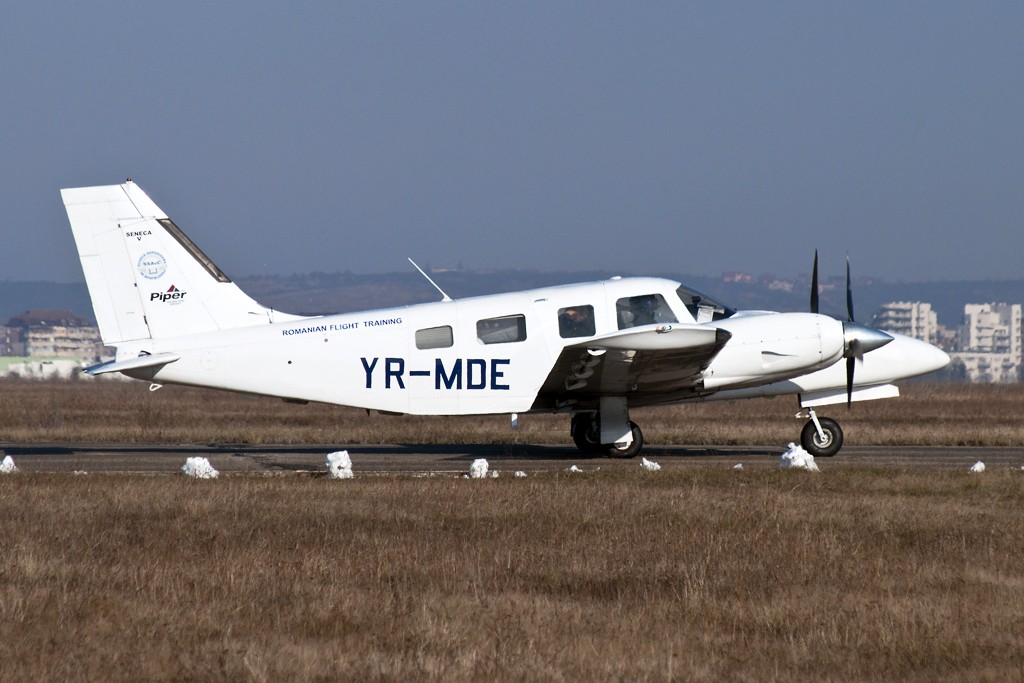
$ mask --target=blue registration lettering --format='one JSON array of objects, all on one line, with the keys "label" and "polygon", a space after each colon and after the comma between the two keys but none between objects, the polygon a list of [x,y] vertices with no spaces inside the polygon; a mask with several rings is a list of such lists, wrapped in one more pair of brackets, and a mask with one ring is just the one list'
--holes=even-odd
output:
[{"label": "blue registration lettering", "polygon": [[[466,388],[471,390],[478,389],[484,389],[486,386],[487,365],[485,359],[467,359],[467,379]],[[478,378],[475,371],[475,369],[479,374]]]},{"label": "blue registration lettering", "polygon": [[379,358],[373,358],[372,363],[368,363],[366,357],[361,358],[362,363],[366,376],[366,388],[368,389],[372,388],[372,372]]},{"label": "blue registration lettering", "polygon": [[[450,369],[446,368],[444,360],[436,357],[434,370],[435,390],[463,390],[484,390],[507,391],[511,389],[504,376],[511,363],[510,359],[504,358],[486,359],[454,359]],[[405,389],[406,363],[404,358],[390,357],[384,359],[384,388],[389,389]],[[373,377],[379,358],[368,358],[362,357],[361,361],[365,376],[365,385],[367,389],[373,389]],[[408,372],[408,377],[430,377],[430,370],[412,370]]]},{"label": "blue registration lettering", "polygon": [[510,359],[491,359],[491,390],[509,390],[510,388],[508,384],[499,384],[498,379],[504,377],[504,371],[497,369],[501,366],[506,366],[510,365]]},{"label": "blue registration lettering", "polygon": [[386,358],[385,363],[385,388],[390,389],[392,377],[397,381],[398,388],[405,389],[404,381],[402,377],[405,366],[405,361],[401,358]]},{"label": "blue registration lettering", "polygon": [[452,389],[453,387],[459,390],[462,390],[462,360],[458,358],[455,362],[450,375],[445,370],[442,359],[438,358],[435,364],[435,389],[440,390],[443,383],[446,389]]}]

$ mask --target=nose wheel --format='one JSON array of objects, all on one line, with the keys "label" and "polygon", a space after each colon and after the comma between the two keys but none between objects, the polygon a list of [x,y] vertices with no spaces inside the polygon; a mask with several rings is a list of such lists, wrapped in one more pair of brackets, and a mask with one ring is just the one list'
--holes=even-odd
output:
[{"label": "nose wheel", "polygon": [[842,447],[844,438],[843,432],[838,423],[834,420],[824,417],[819,418],[811,408],[810,418],[804,426],[801,433],[801,444],[803,448],[815,457],[830,457],[836,455]]}]

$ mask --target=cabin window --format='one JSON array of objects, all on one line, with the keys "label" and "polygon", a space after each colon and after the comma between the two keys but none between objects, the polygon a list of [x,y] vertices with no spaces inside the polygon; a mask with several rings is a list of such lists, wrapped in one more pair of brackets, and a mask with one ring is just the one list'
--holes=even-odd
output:
[{"label": "cabin window", "polygon": [[492,344],[516,342],[524,341],[527,337],[525,316],[520,314],[486,319],[477,322],[477,337],[483,344]]},{"label": "cabin window", "polygon": [[451,326],[440,326],[438,327],[420,329],[415,332],[415,340],[416,348],[422,350],[426,349],[449,348],[453,346],[453,331]]},{"label": "cabin window", "polygon": [[595,327],[594,308],[590,305],[582,305],[578,306],[569,306],[558,310],[559,333],[562,338],[570,338],[594,336],[596,332]]},{"label": "cabin window", "polygon": [[662,295],[656,293],[652,294],[621,298],[617,302],[616,307],[619,330],[644,325],[679,322]]}]

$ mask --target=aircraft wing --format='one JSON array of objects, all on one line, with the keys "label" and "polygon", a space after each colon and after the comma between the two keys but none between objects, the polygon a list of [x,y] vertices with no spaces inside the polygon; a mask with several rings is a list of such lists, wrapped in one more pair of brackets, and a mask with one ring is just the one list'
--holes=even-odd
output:
[{"label": "aircraft wing", "polygon": [[676,394],[699,390],[701,374],[731,337],[729,331],[693,323],[637,327],[593,338],[579,344],[565,347],[554,364],[535,401],[534,409],[553,409],[597,400],[601,396],[615,395],[641,399],[668,394]]}]

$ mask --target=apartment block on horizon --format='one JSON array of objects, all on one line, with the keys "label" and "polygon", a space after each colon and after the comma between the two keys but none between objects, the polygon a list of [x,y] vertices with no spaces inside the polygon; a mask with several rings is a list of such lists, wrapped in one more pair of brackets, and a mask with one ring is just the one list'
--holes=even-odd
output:
[{"label": "apartment block on horizon", "polygon": [[897,333],[934,344],[939,341],[939,326],[936,313],[932,308],[931,304],[922,302],[890,302],[882,305],[873,318],[872,327]]},{"label": "apartment block on horizon", "polygon": [[965,305],[963,324],[960,329],[957,352],[953,354],[953,361],[963,365],[966,377],[971,382],[1017,382],[1021,380],[1022,352],[1024,345],[1022,338],[1022,304],[987,303]]},{"label": "apartment block on horizon", "polygon": [[37,310],[25,312],[8,320],[7,324],[0,327],[0,355],[10,356],[72,359],[91,362],[97,361],[105,354],[98,328],[69,311]]}]

